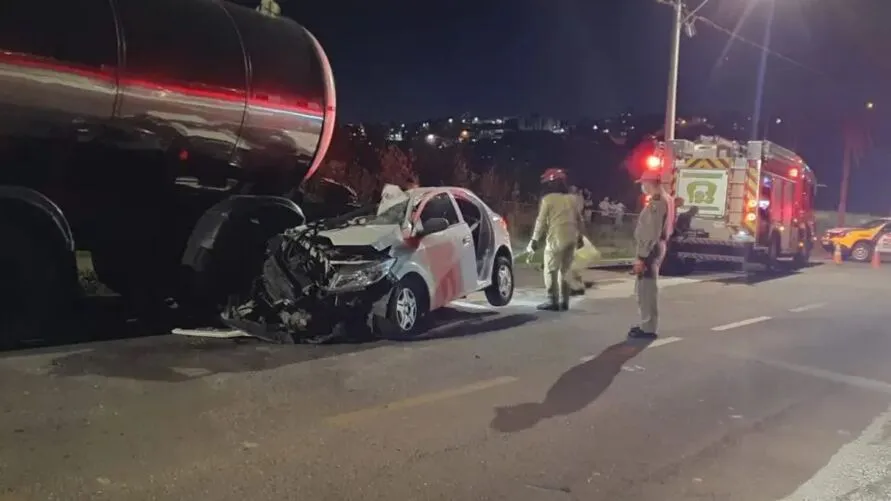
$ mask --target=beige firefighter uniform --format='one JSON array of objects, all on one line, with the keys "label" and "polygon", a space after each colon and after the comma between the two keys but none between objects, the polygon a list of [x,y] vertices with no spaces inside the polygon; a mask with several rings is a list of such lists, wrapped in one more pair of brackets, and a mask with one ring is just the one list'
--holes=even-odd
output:
[{"label": "beige firefighter uniform", "polygon": [[570,294],[568,280],[576,247],[583,228],[582,214],[578,209],[576,198],[572,195],[560,193],[549,193],[542,198],[532,237],[532,241],[539,245],[545,244],[543,255],[545,285],[550,302],[567,306]]},{"label": "beige firefighter uniform", "polygon": [[672,225],[666,223],[670,213],[668,196],[663,193],[652,197],[640,216],[634,232],[637,258],[643,261],[645,268],[637,277],[635,288],[641,319],[638,329],[647,334],[656,334],[658,325],[658,278],[661,262],[665,255],[665,244],[667,228]]}]

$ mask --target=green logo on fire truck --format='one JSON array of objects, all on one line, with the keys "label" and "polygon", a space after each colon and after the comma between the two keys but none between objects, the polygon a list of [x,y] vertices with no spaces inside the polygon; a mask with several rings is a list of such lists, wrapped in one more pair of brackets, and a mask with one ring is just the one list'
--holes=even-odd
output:
[{"label": "green logo on fire truck", "polygon": [[708,181],[694,181],[687,185],[686,189],[687,193],[687,203],[690,205],[711,205],[715,203],[715,197],[717,190],[717,186],[714,182]]}]

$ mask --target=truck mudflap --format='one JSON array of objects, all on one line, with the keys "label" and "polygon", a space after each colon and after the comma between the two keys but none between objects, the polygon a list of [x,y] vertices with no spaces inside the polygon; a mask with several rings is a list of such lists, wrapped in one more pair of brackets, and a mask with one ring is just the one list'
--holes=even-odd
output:
[{"label": "truck mudflap", "polygon": [[269,243],[266,259],[250,290],[240,294],[231,295],[221,318],[227,326],[268,342],[284,344],[300,343],[317,344],[344,338],[370,338],[373,332],[372,318],[383,311],[396,280],[389,274],[376,282],[360,289],[345,291],[331,291],[328,287],[337,269],[332,261],[343,262],[352,259],[364,262],[375,259],[389,260],[389,253],[371,248],[352,249],[347,253],[331,244],[330,240],[318,234],[318,228],[310,227],[290,230],[272,239]]},{"label": "truck mudflap", "polygon": [[698,262],[722,262],[743,264],[749,260],[754,244],[750,242],[693,237],[675,237],[669,244],[669,253],[681,259],[692,259]]}]

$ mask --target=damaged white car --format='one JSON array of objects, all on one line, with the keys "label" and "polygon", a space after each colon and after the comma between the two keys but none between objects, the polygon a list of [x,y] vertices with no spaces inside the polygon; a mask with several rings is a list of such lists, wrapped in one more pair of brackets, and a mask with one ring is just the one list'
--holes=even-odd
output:
[{"label": "damaged white car", "polygon": [[489,303],[495,306],[508,305],[514,294],[513,257],[506,221],[469,190],[457,187],[417,188],[405,191],[389,184],[383,190],[381,203],[340,216],[291,229],[271,240],[262,270],[249,291],[230,297],[222,319],[229,326],[265,340],[283,343],[301,342],[318,343],[341,337],[359,337],[368,332],[387,338],[408,338],[422,332],[421,321],[425,314],[477,291],[484,291]]}]

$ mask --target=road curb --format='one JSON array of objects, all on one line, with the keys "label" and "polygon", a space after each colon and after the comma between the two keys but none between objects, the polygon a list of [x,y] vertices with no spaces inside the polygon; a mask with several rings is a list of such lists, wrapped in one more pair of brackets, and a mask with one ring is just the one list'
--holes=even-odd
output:
[{"label": "road curb", "polygon": [[602,269],[621,268],[625,268],[631,266],[635,260],[632,258],[623,258],[621,259],[615,259],[603,260],[593,265],[588,267],[588,269]]}]

